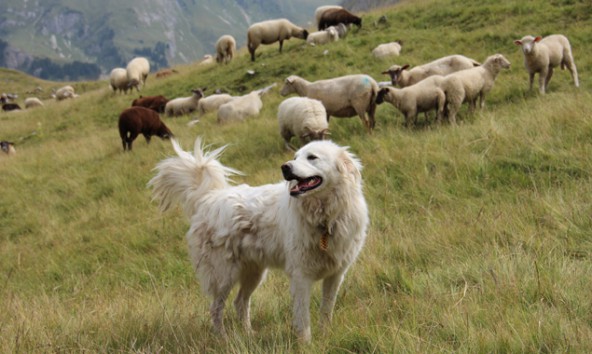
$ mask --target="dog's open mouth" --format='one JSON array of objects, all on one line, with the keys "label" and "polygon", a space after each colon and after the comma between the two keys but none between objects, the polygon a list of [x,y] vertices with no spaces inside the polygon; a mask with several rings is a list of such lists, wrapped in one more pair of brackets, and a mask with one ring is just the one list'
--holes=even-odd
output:
[{"label": "dog's open mouth", "polygon": [[296,183],[290,190],[290,196],[297,196],[305,193],[318,187],[322,184],[322,178],[318,176],[311,177],[302,179],[298,178]]}]

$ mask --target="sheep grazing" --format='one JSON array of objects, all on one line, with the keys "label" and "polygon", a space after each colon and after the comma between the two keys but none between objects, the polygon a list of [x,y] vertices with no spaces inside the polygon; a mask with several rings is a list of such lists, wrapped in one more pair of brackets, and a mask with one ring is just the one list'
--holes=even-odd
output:
[{"label": "sheep grazing", "polygon": [[219,106],[217,114],[217,122],[221,124],[244,121],[246,118],[258,115],[263,105],[261,98],[262,93],[261,90],[255,90],[244,96],[235,97],[230,101]]},{"label": "sheep grazing", "polygon": [[307,43],[311,45],[320,45],[325,44],[339,40],[339,34],[336,28],[332,26],[326,29],[326,30],[310,33],[307,38]]},{"label": "sheep grazing", "polygon": [[534,75],[539,73],[539,93],[545,94],[550,80],[553,74],[554,68],[560,65],[562,70],[566,67],[570,71],[575,87],[579,87],[578,75],[571,48],[569,41],[564,35],[551,35],[544,38],[540,36],[535,37],[528,35],[519,40],[515,40],[514,43],[522,47],[524,58],[524,63],[529,76],[529,90],[532,90]]},{"label": "sheep grazing", "polygon": [[343,9],[343,7],[338,5],[324,5],[326,6],[321,6],[316,9],[315,12],[315,24],[318,29],[319,25],[323,13],[328,10],[341,9]]},{"label": "sheep grazing", "polygon": [[357,114],[369,132],[371,132],[375,125],[375,113],[376,105],[375,101],[378,91],[378,85],[374,79],[367,75],[350,75],[324,80],[310,82],[300,77],[293,75],[288,77],[280,93],[283,96],[293,93],[315,99],[320,100],[323,104],[327,112],[327,122],[331,116],[342,117],[351,117]]},{"label": "sheep grazing", "polygon": [[342,23],[346,25],[353,24],[360,28],[361,28],[362,24],[362,19],[345,9],[341,8],[342,9],[329,9],[323,12],[320,18],[318,26],[318,31],[323,30],[331,26],[336,26]]},{"label": "sheep grazing", "polygon": [[144,85],[147,79],[148,75],[150,71],[150,66],[149,62],[146,58],[142,57],[136,57],[129,62],[126,68],[128,84],[128,87],[131,88],[135,87],[138,92],[140,91],[140,87]]},{"label": "sheep grazing", "polygon": [[24,104],[26,109],[37,107],[41,107],[44,106],[43,102],[39,99],[35,97],[29,97],[25,99]]},{"label": "sheep grazing", "polygon": [[223,35],[217,40],[216,45],[216,60],[218,63],[222,63],[226,64],[230,62],[233,58],[235,54],[236,50],[236,40],[230,35]]},{"label": "sheep grazing", "polygon": [[204,97],[204,92],[206,88],[201,89],[195,89],[191,91],[193,95],[188,97],[184,97],[176,98],[171,100],[166,103],[165,110],[165,114],[168,116],[179,116],[191,113],[197,109],[198,103],[201,98]]},{"label": "sheep grazing", "polygon": [[474,112],[478,97],[480,101],[480,108],[484,107],[486,94],[492,89],[496,78],[502,69],[509,69],[510,63],[502,54],[496,54],[489,56],[481,66],[460,71],[447,75],[441,85],[446,97],[446,102],[448,113],[448,118],[452,124],[456,124],[456,115],[460,108],[463,102],[468,102],[470,113]]},{"label": "sheep grazing", "polygon": [[409,65],[407,64],[403,66],[395,65],[391,66],[388,70],[382,73],[390,75],[393,86],[397,86],[404,87],[412,85],[432,75],[441,75],[445,76],[451,73],[466,69],[472,68],[480,65],[480,63],[470,58],[460,55],[450,55],[416,67],[407,71]]},{"label": "sheep grazing", "polygon": [[418,113],[422,112],[426,112],[426,120],[427,118],[427,112],[433,109],[436,111],[436,118],[437,122],[441,122],[444,110],[446,99],[445,93],[440,86],[444,80],[444,76],[438,75],[434,75],[415,84],[401,89],[390,87],[381,88],[377,96],[376,103],[380,104],[385,101],[390,103],[402,113],[405,117],[405,125],[408,127],[416,123]]},{"label": "sheep grazing", "polygon": [[139,98],[133,100],[132,106],[139,106],[147,108],[152,110],[158,113],[164,113],[166,105],[169,101],[167,98],[161,95],[155,96],[148,96],[144,97],[140,96]]},{"label": "sheep grazing", "polygon": [[78,97],[73,87],[69,85],[57,89],[53,95],[57,101],[58,100],[59,101],[70,98],[74,98]]},{"label": "sheep grazing", "polygon": [[290,143],[291,137],[298,136],[303,145],[313,140],[323,140],[328,133],[328,123],[326,117],[326,111],[322,103],[317,100],[304,97],[292,97],[285,100],[279,105],[277,116],[281,135],[284,139],[286,149],[296,150]]},{"label": "sheep grazing", "polygon": [[178,73],[178,71],[174,69],[161,69],[155,73],[155,77],[158,79],[167,77],[174,74]]},{"label": "sheep grazing", "polygon": [[284,40],[294,37],[306,40],[308,36],[308,31],[305,29],[297,26],[288,20],[286,19],[276,19],[256,23],[250,26],[247,33],[248,41],[248,48],[251,55],[251,61],[255,61],[255,51],[261,44],[268,45],[279,41],[279,51],[281,54]]},{"label": "sheep grazing", "polygon": [[393,42],[381,44],[376,47],[372,51],[372,55],[376,58],[383,59],[394,56],[399,56],[402,46],[402,42],[400,41]]},{"label": "sheep grazing", "polygon": [[127,76],[127,70],[123,68],[113,68],[110,74],[110,86],[114,93],[118,91],[127,94],[127,91],[130,89]]},{"label": "sheep grazing", "polygon": [[14,147],[14,143],[7,141],[0,141],[0,148],[2,151],[3,152],[9,156],[12,156],[16,154],[16,150]]},{"label": "sheep grazing", "polygon": [[163,139],[167,139],[173,137],[172,133],[166,125],[161,120],[157,112],[147,108],[136,106],[137,107],[126,108],[120,115],[118,125],[124,151],[127,150],[131,151],[133,142],[140,133],[145,137],[147,143],[150,143],[151,136],[157,136]]},{"label": "sheep grazing", "polygon": [[21,110],[21,108],[18,104],[14,103],[6,103],[2,105],[2,110],[6,112],[12,111]]}]

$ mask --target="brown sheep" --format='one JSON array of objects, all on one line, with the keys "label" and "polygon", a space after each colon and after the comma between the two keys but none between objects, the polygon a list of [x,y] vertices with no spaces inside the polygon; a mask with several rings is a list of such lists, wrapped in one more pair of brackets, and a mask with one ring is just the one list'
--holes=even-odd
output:
[{"label": "brown sheep", "polygon": [[329,9],[322,13],[318,26],[318,31],[323,30],[331,26],[338,26],[340,22],[346,25],[353,24],[360,28],[361,28],[362,24],[362,19],[355,15],[345,9]]},{"label": "brown sheep", "polygon": [[156,72],[155,76],[157,79],[167,77],[175,73],[178,73],[178,71],[174,69],[163,69]]},{"label": "brown sheep", "polygon": [[163,139],[169,139],[174,135],[165,124],[161,120],[157,112],[144,107],[135,106],[124,110],[120,115],[118,125],[124,151],[127,150],[132,150],[132,143],[140,133],[145,137],[147,143],[150,143],[151,136],[155,135]]},{"label": "brown sheep", "polygon": [[148,96],[144,97],[142,96],[132,101],[132,106],[139,106],[151,109],[158,113],[164,113],[165,107],[169,100],[165,97],[161,95],[156,96]]}]

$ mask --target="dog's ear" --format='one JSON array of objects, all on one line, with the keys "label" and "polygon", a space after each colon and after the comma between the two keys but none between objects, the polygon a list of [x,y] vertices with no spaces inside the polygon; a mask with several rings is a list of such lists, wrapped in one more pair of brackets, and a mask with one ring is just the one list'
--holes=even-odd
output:
[{"label": "dog's ear", "polygon": [[361,178],[361,174],[362,166],[360,161],[351,153],[346,149],[348,148],[343,148],[341,152],[337,161],[337,170],[343,175],[348,175],[353,177],[355,182],[360,182]]}]

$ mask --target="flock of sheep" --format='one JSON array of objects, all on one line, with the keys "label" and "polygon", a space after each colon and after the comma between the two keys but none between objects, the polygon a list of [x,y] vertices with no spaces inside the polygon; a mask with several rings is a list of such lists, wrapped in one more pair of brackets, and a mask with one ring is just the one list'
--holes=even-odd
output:
[{"label": "flock of sheep", "polygon": [[[359,116],[369,133],[375,126],[376,105],[387,101],[404,114],[406,126],[415,124],[418,114],[435,110],[438,124],[445,119],[456,125],[456,116],[462,104],[467,102],[471,113],[478,107],[483,108],[486,96],[492,88],[499,72],[510,67],[510,62],[501,54],[490,55],[483,63],[461,55],[450,55],[416,67],[393,65],[382,73],[390,75],[390,83],[377,83],[371,76],[363,74],[345,76],[311,82],[294,75],[287,77],[280,92],[283,97],[294,93],[301,97],[285,99],[278,107],[279,130],[287,148],[294,149],[290,142],[293,136],[299,137],[302,143],[325,138],[328,133],[330,116],[345,117]],[[134,139],[141,133],[149,141],[153,134],[162,138],[172,137],[172,133],[161,120],[159,114],[171,117],[197,112],[198,116],[211,112],[217,112],[217,123],[244,121],[248,117],[258,115],[263,105],[261,97],[275,85],[256,90],[240,97],[218,92],[206,97],[206,88],[193,89],[191,96],[168,99],[163,96],[141,97],[133,101],[132,106],[120,113],[119,128],[124,150],[131,150]],[[251,60],[255,61],[255,51],[260,46],[278,42],[281,53],[284,41],[294,37],[306,40],[309,45],[322,45],[344,38],[351,25],[362,27],[362,19],[339,6],[321,6],[314,12],[318,31],[311,33],[285,19],[268,20],[251,25],[247,32],[247,45]],[[539,73],[539,92],[544,94],[556,67],[567,68],[571,73],[575,86],[579,86],[578,76],[569,41],[564,35],[551,35],[546,38],[527,36],[513,42],[522,48],[525,66],[529,76],[529,86],[532,90],[534,75]],[[131,60],[125,68],[116,68],[111,71],[110,85],[113,90],[126,93],[134,88],[139,92],[150,73],[150,64],[146,58],[138,57]],[[221,63],[226,64],[236,56],[236,41],[231,35],[222,35],[216,43],[216,57],[209,55],[199,64]],[[402,49],[402,42],[382,43],[372,50],[372,55],[377,58],[397,57]],[[55,91],[56,100],[77,97],[70,85]],[[44,105],[37,98],[29,98],[25,101],[26,107]],[[176,70],[166,69],[156,73],[156,78],[172,75]],[[10,105],[3,96],[2,105]],[[198,120],[192,120],[189,125],[195,124]]]}]

